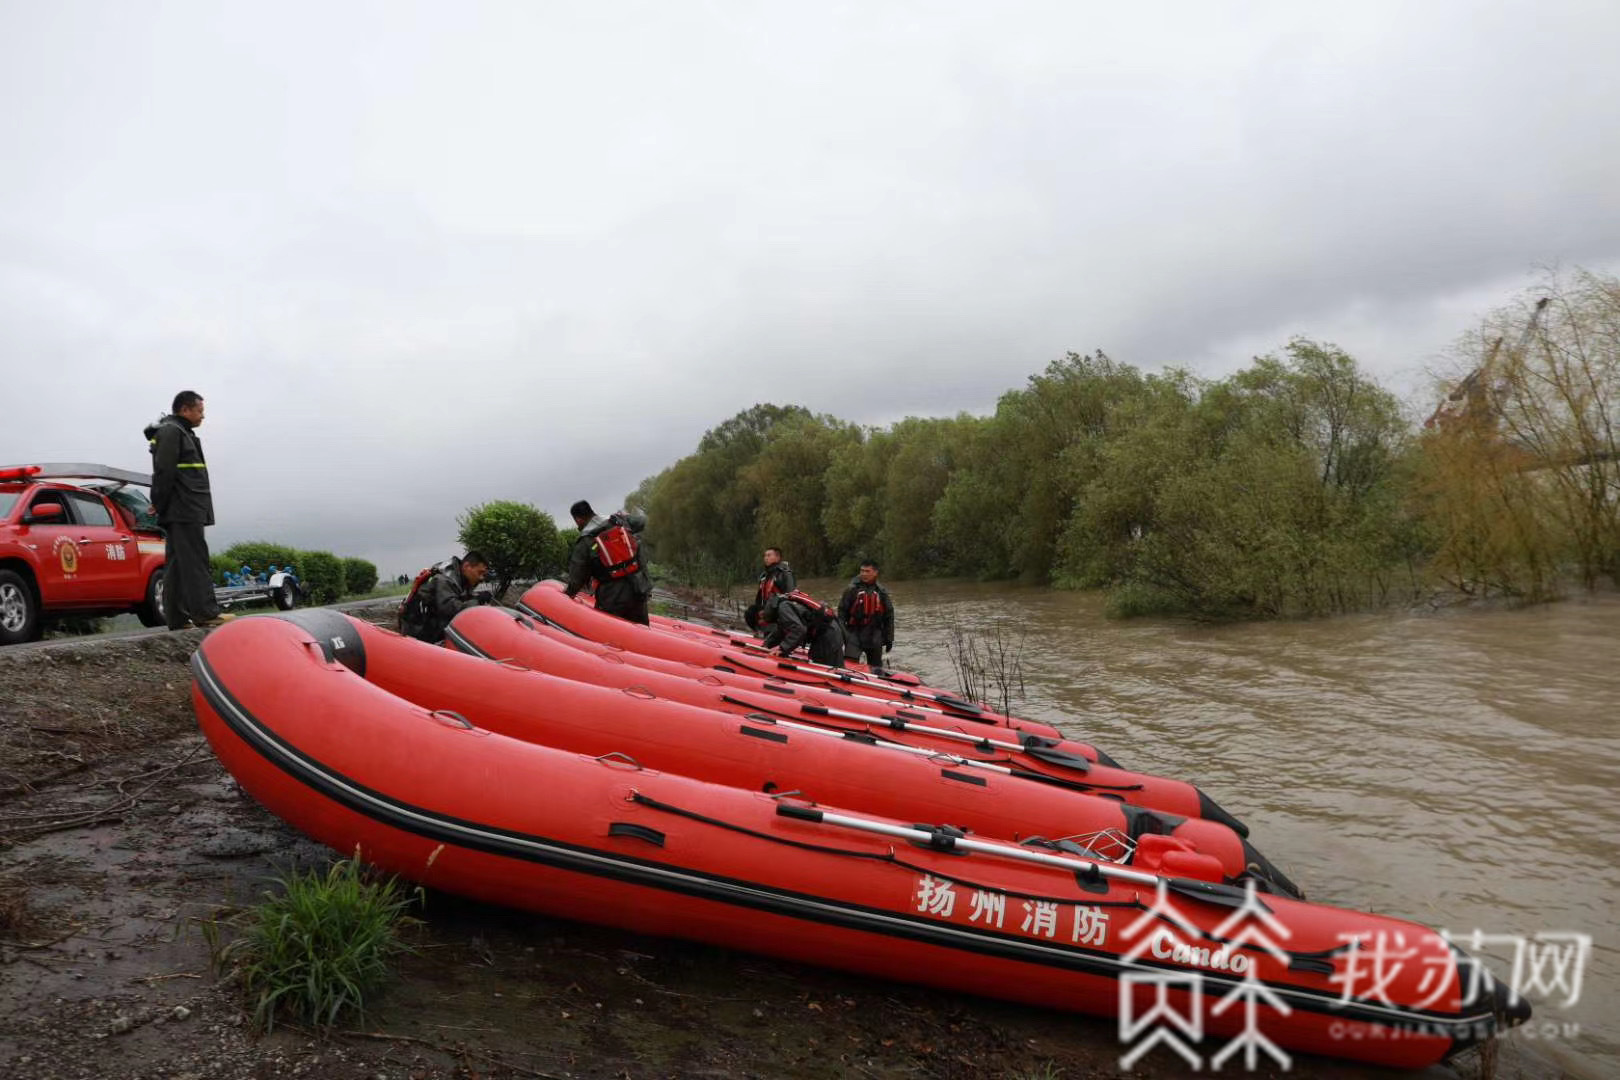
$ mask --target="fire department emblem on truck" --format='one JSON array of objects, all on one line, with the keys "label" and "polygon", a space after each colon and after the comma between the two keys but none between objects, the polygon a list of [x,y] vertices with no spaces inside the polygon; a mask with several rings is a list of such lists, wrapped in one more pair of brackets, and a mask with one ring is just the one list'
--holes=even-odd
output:
[{"label": "fire department emblem on truck", "polygon": [[75,574],[78,568],[78,550],[74,541],[66,537],[58,537],[53,544],[59,559],[63,574]]}]

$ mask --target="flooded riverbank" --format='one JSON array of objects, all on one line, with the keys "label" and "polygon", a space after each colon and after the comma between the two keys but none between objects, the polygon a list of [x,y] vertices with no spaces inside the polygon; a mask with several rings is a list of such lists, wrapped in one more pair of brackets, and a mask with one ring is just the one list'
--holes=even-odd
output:
[{"label": "flooded riverbank", "polygon": [[[1479,942],[1506,975],[1517,952],[1525,982],[1539,961],[1542,982],[1551,982],[1564,934],[1589,934],[1594,942],[1578,973],[1566,957],[1561,984],[1528,989],[1538,1020],[1514,1038],[1576,1076],[1620,1076],[1620,1043],[1613,1022],[1620,985],[1615,899],[1620,893],[1620,667],[1613,658],[1620,635],[1620,597],[1605,596],[1516,611],[1463,611],[1216,626],[1165,620],[1108,621],[1094,595],[971,583],[902,582],[891,586],[899,613],[893,662],[941,685],[956,683],[948,651],[952,629],[1021,635],[1022,694],[1017,710],[1101,746],[1128,767],[1196,781],[1253,828],[1257,845],[1320,902],[1407,917]],[[814,594],[836,597],[841,582],[807,582]]]}]

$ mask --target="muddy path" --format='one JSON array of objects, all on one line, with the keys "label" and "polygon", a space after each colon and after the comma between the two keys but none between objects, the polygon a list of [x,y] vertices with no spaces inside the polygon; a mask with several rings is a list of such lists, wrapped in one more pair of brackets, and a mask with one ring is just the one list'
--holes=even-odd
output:
[{"label": "muddy path", "polygon": [[[855,977],[707,947],[567,923],[429,892],[412,956],[363,1020],[325,1035],[283,1026],[267,1037],[253,1034],[231,977],[213,972],[202,923],[254,902],[280,872],[328,866],[334,854],[298,835],[240,793],[195,728],[186,663],[200,631],[84,640],[0,658],[0,1076],[51,1078],[126,1077],[200,1080],[294,1076],[349,1078],[668,1077],[1068,1078],[1119,1076],[1114,1023]],[[1407,1075],[1296,1058],[1292,1075],[1342,1078]],[[1167,1054],[1139,1066],[1136,1076],[1183,1076],[1180,1060]],[[1546,1075],[1507,1054],[1498,1077]],[[1425,1077],[1471,1076],[1475,1062],[1464,1058],[1460,1070],[1431,1069]]]}]

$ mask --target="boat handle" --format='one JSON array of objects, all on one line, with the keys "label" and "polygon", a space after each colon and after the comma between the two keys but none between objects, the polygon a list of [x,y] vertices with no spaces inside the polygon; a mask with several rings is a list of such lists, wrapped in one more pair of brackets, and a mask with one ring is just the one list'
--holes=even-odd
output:
[{"label": "boat handle", "polygon": [[513,658],[501,658],[494,661],[500,666],[524,672],[532,671],[533,669]]},{"label": "boat handle", "polygon": [[643,766],[631,756],[622,752],[615,751],[596,757],[594,760],[605,765],[627,765],[636,771],[641,771]]},{"label": "boat handle", "polygon": [[623,688],[623,692],[629,696],[644,700],[656,700],[656,695],[648,688],[639,684]]},{"label": "boat handle", "polygon": [[459,713],[445,709],[438,709],[430,712],[428,717],[442,723],[446,719],[454,721],[455,725],[467,730],[471,730],[475,727],[469,720]]}]

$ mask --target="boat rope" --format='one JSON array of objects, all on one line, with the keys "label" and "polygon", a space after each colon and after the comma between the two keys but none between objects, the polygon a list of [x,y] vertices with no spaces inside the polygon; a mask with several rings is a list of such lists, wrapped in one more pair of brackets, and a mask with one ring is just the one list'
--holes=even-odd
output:
[{"label": "boat rope", "polygon": [[[868,734],[878,745],[915,751],[919,749],[869,731],[872,726],[898,731],[910,731],[935,737],[971,743],[980,753],[994,754],[999,746],[1027,754],[1036,761],[1071,768],[1070,759],[1084,762],[1087,767],[1092,763],[1063,751],[1052,751],[1027,743],[1020,750],[1017,744],[994,742],[967,734],[910,723],[898,718],[875,717],[801,704],[799,713],[781,711],[760,703],[728,696],[720,698],[725,703],[745,708],[785,725],[805,729],[805,725],[794,722],[806,716],[815,725],[818,717],[830,717],[862,725],[864,732],[853,731],[849,726],[831,723],[808,730],[829,731],[850,735]],[[1089,780],[1083,781],[1042,772],[1010,756],[1003,755],[986,758],[968,758],[956,753],[938,752],[968,765],[989,768],[1010,776],[1081,791],[1142,791],[1145,784],[1107,784]],[[1049,752],[1057,759],[1046,757]]]},{"label": "boat rope", "polygon": [[[861,828],[902,838],[921,847],[960,854],[987,853],[1036,862],[1070,871],[1083,891],[1107,890],[1102,878],[1115,877],[1133,885],[1165,883],[1165,887],[1189,898],[1231,907],[1234,900],[1249,899],[1246,893],[1233,887],[1189,879],[1166,878],[1089,861],[1078,865],[1074,859],[1021,851],[1018,847],[968,840],[964,831],[948,825],[903,827],[833,814],[814,807],[778,801],[777,815],[816,823]],[[1089,907],[1142,910],[1186,933],[1190,928],[1203,940],[1263,953],[1269,950],[1252,943],[1222,938],[1200,928],[1177,923],[1159,909],[1136,898],[1128,900],[1103,900],[1018,891],[903,860],[891,849],[887,852],[868,852],[798,840],[755,829],[667,803],[632,789],[628,801],[657,811],[735,833],[797,849],[889,865],[966,888],[995,892],[1015,899],[1036,902],[1082,904]],[[1351,949],[1354,942],[1322,950],[1308,951],[1276,950],[1288,956],[1291,969],[1332,973],[1329,958]],[[1034,837],[1025,843],[1057,848],[1059,844]],[[1256,897],[1254,901],[1267,911],[1271,910]]]},{"label": "boat rope", "polygon": [[932,701],[943,706],[956,718],[968,719],[987,724],[997,724],[994,719],[982,716],[983,710],[976,705],[945,695],[937,695],[893,683],[854,677],[851,673],[830,667],[822,671],[789,661],[777,660],[774,665],[779,671],[808,672],[808,678],[794,678],[764,670],[736,657],[722,656],[724,661],[755,675],[776,678],[799,685],[824,686],[829,682],[839,682],[849,685],[873,688],[904,699]]}]

